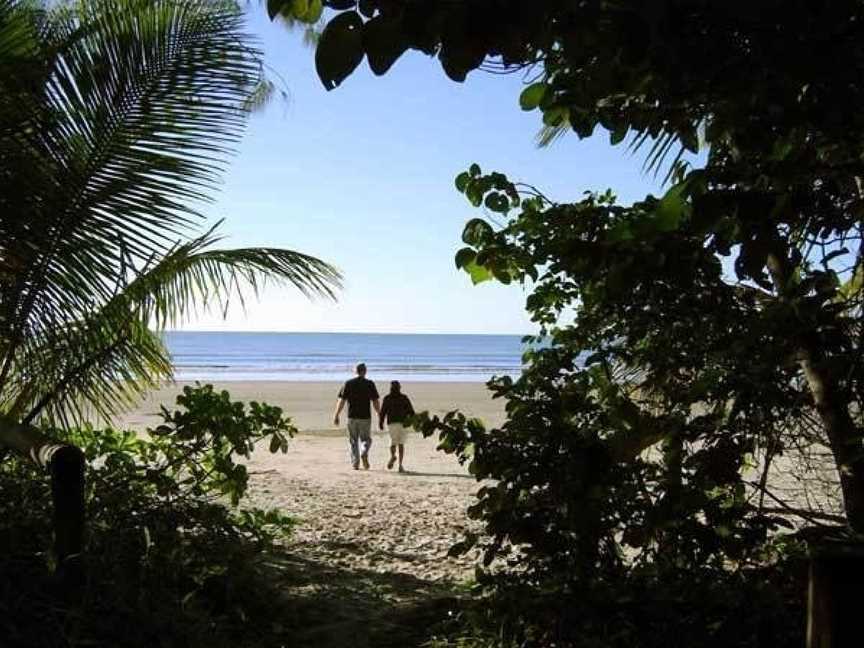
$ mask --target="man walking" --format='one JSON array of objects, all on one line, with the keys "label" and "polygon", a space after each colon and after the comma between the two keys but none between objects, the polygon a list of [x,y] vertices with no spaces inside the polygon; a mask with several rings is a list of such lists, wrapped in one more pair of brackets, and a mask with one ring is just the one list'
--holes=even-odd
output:
[{"label": "man walking", "polygon": [[361,363],[356,366],[356,377],[347,381],[339,392],[337,405],[334,416],[334,424],[339,427],[340,421],[340,414],[347,400],[348,403],[348,421],[347,425],[352,467],[357,471],[361,460],[365,469],[369,468],[368,454],[372,444],[371,429],[371,417],[370,402],[380,417],[379,395],[374,383],[366,378],[366,365]]}]

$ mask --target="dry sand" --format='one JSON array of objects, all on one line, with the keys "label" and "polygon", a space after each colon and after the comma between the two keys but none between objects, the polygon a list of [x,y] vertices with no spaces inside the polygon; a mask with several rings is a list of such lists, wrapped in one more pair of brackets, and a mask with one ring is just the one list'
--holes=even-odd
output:
[{"label": "dry sand", "polygon": [[[408,574],[423,581],[451,581],[464,579],[473,573],[473,556],[448,560],[447,551],[471,523],[464,512],[479,485],[455,459],[436,450],[436,441],[412,432],[406,445],[405,474],[385,469],[389,451],[389,437],[376,431],[370,455],[371,470],[354,471],[350,466],[345,431],[334,426],[332,416],[339,384],[330,382],[228,382],[215,385],[228,390],[234,400],[257,400],[281,406],[301,431],[294,439],[287,454],[272,455],[264,449],[255,453],[249,467],[253,474],[250,503],[263,507],[277,507],[300,520],[288,547],[291,552],[332,568],[392,574]],[[456,408],[493,426],[501,423],[504,416],[502,401],[493,401],[482,383],[403,383],[403,391],[410,396],[416,409],[439,415]],[[129,414],[123,422],[129,427],[141,429],[156,422],[159,403],[171,407],[181,384],[156,391],[138,410]],[[377,384],[383,393],[386,383]]]},{"label": "dry sand", "polygon": [[[332,415],[341,383],[331,382],[284,382],[280,381],[230,382],[209,381],[217,388],[228,390],[234,400],[247,402],[255,400],[282,407],[300,430],[305,432],[342,433],[332,425]],[[503,403],[492,399],[484,384],[474,383],[420,382],[416,383],[402,382],[403,392],[411,398],[417,410],[426,410],[433,414],[443,414],[453,409],[460,409],[467,415],[479,417],[488,424],[497,425],[503,421]],[[122,422],[137,429],[156,422],[159,405],[173,406],[175,397],[187,383],[178,383],[155,391],[137,409],[126,416]],[[377,381],[377,386],[382,396],[386,393],[387,382]]]}]

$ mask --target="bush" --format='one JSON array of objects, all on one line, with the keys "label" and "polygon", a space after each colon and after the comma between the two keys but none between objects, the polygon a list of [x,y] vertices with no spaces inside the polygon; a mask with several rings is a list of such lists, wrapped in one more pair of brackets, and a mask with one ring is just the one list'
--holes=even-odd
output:
[{"label": "bush", "polygon": [[71,601],[53,575],[52,557],[41,550],[51,544],[50,489],[46,477],[26,462],[10,458],[0,466],[0,633],[4,646],[131,646],[252,645],[270,626],[266,618],[275,601],[260,567],[262,555],[291,530],[293,520],[279,512],[237,507],[247,490],[249,474],[238,458],[248,458],[256,443],[269,443],[270,451],[284,451],[295,429],[279,408],[261,404],[232,402],[228,393],[201,386],[187,387],[177,399],[177,411],[162,410],[162,423],[142,437],[130,431],[86,428],[52,433],[82,448],[88,460],[86,584]]},{"label": "bush", "polygon": [[714,569],[659,573],[650,569],[641,569],[617,580],[595,580],[579,591],[527,585],[512,574],[487,579],[483,588],[489,595],[473,600],[458,618],[441,628],[428,648],[615,648],[687,648],[694,646],[709,648],[796,648],[801,645],[805,630],[804,595],[806,588],[806,570],[802,561],[792,559],[784,564],[723,574]]}]

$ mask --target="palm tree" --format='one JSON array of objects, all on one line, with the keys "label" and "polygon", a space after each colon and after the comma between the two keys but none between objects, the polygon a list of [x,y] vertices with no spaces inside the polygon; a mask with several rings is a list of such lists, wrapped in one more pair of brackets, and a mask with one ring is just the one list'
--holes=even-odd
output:
[{"label": "palm tree", "polygon": [[83,524],[83,457],[78,449],[54,442],[40,431],[45,424],[71,426],[94,413],[110,417],[172,373],[170,359],[159,335],[151,330],[175,323],[199,308],[226,307],[229,301],[269,280],[294,285],[308,295],[333,296],[340,274],[328,264],[300,253],[278,249],[217,250],[214,231],[195,231],[202,218],[196,207],[208,199],[245,124],[250,96],[261,80],[260,56],[243,30],[243,18],[233,3],[210,0],[91,0],[49,8],[27,0],[0,0],[0,446],[26,456],[51,471],[55,506],[56,551],[60,560],[81,552]]}]

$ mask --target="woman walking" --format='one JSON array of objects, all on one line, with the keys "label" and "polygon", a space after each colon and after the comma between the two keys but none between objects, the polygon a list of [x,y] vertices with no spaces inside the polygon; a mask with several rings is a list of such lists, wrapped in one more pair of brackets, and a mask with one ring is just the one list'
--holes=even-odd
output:
[{"label": "woman walking", "polygon": [[404,455],[404,445],[407,432],[404,424],[407,419],[415,413],[410,399],[405,395],[401,393],[401,386],[398,380],[391,381],[390,393],[384,397],[379,414],[379,429],[383,430],[386,421],[391,441],[390,450],[391,456],[386,468],[392,469],[397,459],[396,452],[398,447],[398,472],[404,473],[403,463]]}]

